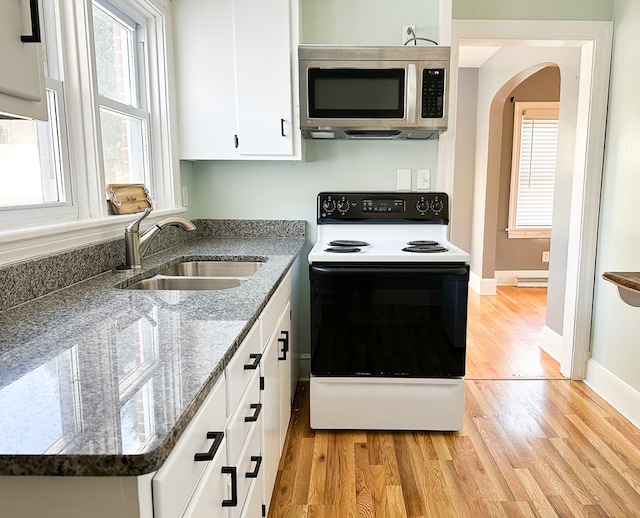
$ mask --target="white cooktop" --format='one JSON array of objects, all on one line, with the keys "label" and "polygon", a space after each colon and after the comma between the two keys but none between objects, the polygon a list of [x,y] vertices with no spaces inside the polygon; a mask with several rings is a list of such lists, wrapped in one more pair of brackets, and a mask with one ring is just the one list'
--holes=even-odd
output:
[{"label": "white cooktop", "polygon": [[[468,263],[470,258],[468,253],[447,241],[447,226],[438,224],[373,224],[369,225],[357,224],[320,224],[318,228],[318,235],[316,243],[310,252],[308,257],[309,263],[330,262],[407,262],[411,263],[438,262],[445,262]],[[350,253],[334,253],[324,251],[330,246],[328,242],[339,239],[346,240],[358,240],[368,242],[369,246],[358,247],[362,251]],[[422,240],[436,241],[446,248],[447,252],[427,253],[406,252],[402,250],[408,242]]]}]

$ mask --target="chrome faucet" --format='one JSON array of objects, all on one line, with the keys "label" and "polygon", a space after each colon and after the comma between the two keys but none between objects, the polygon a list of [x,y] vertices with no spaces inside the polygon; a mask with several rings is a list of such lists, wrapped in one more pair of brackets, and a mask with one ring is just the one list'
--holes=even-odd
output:
[{"label": "chrome faucet", "polygon": [[162,220],[146,230],[141,234],[139,230],[140,223],[148,216],[151,211],[150,209],[145,209],[144,213],[136,220],[128,224],[125,228],[125,252],[126,256],[125,263],[126,267],[132,269],[138,269],[142,268],[141,259],[147,250],[151,242],[158,233],[166,226],[176,226],[188,231],[196,230],[196,226],[188,220],[180,217],[169,217]]}]

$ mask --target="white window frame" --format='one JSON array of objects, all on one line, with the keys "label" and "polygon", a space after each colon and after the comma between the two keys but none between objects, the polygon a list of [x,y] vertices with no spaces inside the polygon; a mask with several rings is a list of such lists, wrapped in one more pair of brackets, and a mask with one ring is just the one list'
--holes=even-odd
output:
[{"label": "white window frame", "polygon": [[[106,199],[99,129],[99,101],[95,73],[91,0],[46,0],[54,2],[60,13],[60,32],[57,37],[61,50],[62,71],[61,78],[64,88],[66,113],[65,117],[69,140],[68,160],[71,173],[70,185],[66,186],[72,195],[72,203],[66,208],[70,213],[63,216],[52,213],[52,207],[29,208],[30,214],[21,209],[0,212],[0,219],[10,221],[10,225],[0,225],[0,265],[123,236],[125,224],[134,218],[130,216],[117,216],[110,213]],[[161,218],[185,212],[180,195],[180,171],[174,134],[174,118],[173,99],[170,93],[172,68],[171,39],[171,6],[169,0],[111,0],[119,9],[145,19],[148,81],[146,93],[150,115],[149,127],[150,141],[150,166],[153,178],[154,210],[146,223],[150,225]]]},{"label": "white window frame", "polygon": [[507,232],[509,238],[551,238],[552,226],[518,226],[517,222],[519,195],[520,161],[522,141],[522,125],[526,112],[534,112],[534,118],[540,120],[547,119],[559,120],[559,102],[516,102],[514,113],[513,145],[510,187],[509,214]]}]

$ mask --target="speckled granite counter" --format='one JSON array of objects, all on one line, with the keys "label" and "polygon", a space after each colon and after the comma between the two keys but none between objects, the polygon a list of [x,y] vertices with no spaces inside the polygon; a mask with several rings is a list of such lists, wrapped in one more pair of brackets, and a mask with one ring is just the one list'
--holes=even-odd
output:
[{"label": "speckled granite counter", "polygon": [[635,307],[640,307],[640,272],[604,272],[603,278],[616,285],[618,288],[619,293],[624,302]]},{"label": "speckled granite counter", "polygon": [[[304,245],[304,236],[281,238],[198,239],[143,259],[144,269],[140,272],[106,273],[0,313],[0,475],[141,475],[160,467]],[[117,288],[154,274],[165,266],[187,258],[265,261],[262,267],[240,287],[216,291],[142,291]]]}]

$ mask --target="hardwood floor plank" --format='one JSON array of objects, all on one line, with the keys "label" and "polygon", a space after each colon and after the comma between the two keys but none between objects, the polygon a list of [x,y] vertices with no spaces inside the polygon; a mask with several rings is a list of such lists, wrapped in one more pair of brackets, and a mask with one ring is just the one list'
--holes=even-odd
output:
[{"label": "hardwood floor plank", "polygon": [[325,432],[318,432],[315,437],[310,479],[309,483],[310,485],[308,494],[309,496],[309,505],[325,505],[326,480],[328,444],[329,433]]},{"label": "hardwood floor plank", "polygon": [[[400,434],[393,434],[395,453],[399,470],[402,489],[402,493],[407,514],[411,516],[417,516],[425,514],[425,510],[423,498],[424,480],[422,469],[425,463],[420,446],[415,442],[415,436],[411,433],[402,433]],[[414,471],[414,462],[416,468]]]}]

